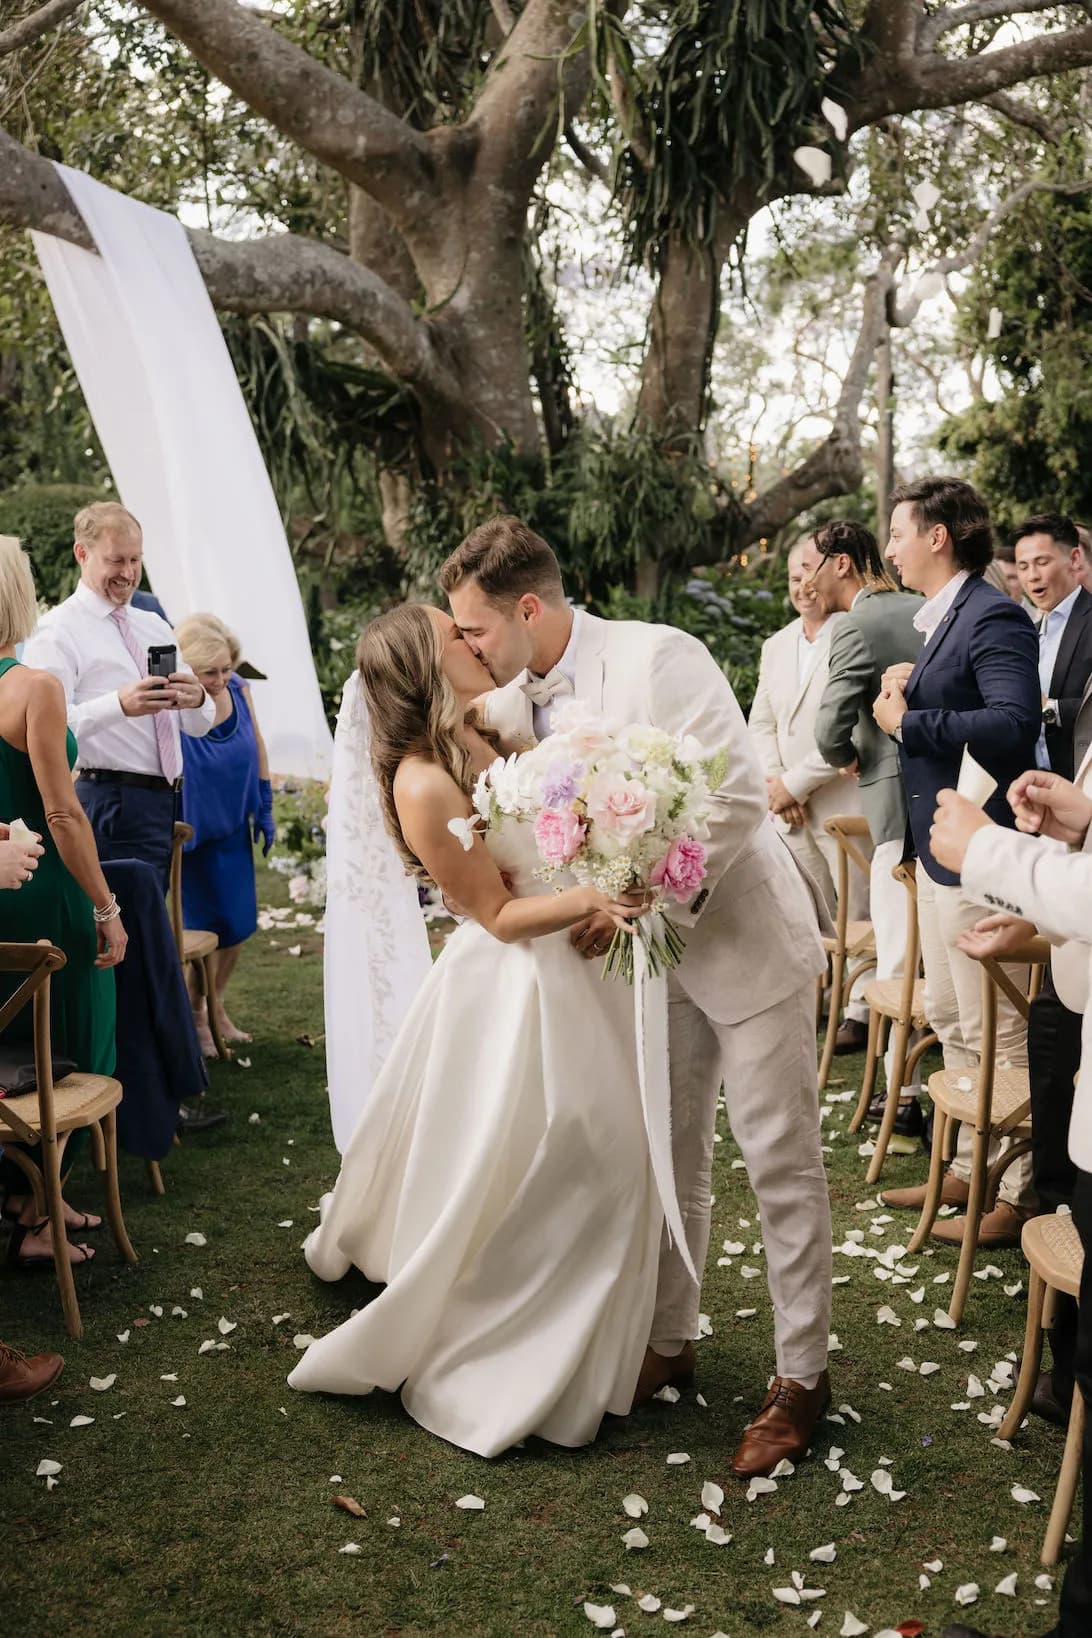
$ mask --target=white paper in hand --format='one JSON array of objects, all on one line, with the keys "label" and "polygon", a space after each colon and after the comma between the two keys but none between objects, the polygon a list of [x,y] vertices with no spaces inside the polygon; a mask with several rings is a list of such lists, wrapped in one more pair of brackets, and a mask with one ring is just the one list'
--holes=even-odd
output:
[{"label": "white paper in hand", "polygon": [[10,821],[8,829],[10,840],[22,844],[35,843],[38,839],[36,835],[21,818],[16,818]]},{"label": "white paper in hand", "polygon": [[982,809],[997,789],[997,783],[976,760],[965,745],[957,786],[957,793]]}]

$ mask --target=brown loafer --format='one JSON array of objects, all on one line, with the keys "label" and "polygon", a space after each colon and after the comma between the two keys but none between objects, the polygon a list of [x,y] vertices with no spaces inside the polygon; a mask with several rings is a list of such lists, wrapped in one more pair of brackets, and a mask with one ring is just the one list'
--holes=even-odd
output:
[{"label": "brown loafer", "polygon": [[633,1400],[632,1409],[636,1410],[648,1402],[665,1386],[671,1386],[681,1390],[690,1387],[694,1381],[695,1359],[694,1343],[687,1341],[678,1356],[666,1357],[658,1354],[649,1346],[646,1350]]},{"label": "brown loafer", "polygon": [[[1033,1213],[1019,1209],[1004,1201],[999,1201],[992,1211],[982,1217],[976,1244],[982,1249],[998,1249],[1020,1246],[1022,1227]],[[963,1242],[966,1218],[960,1217],[935,1223],[931,1231],[931,1237],[950,1245],[960,1246]]]},{"label": "brown loafer", "polygon": [[54,1353],[46,1353],[28,1357],[0,1342],[0,1405],[26,1401],[48,1388],[56,1381],[64,1367],[63,1357]]},{"label": "brown loafer", "polygon": [[733,1476],[743,1479],[769,1475],[783,1458],[795,1462],[805,1454],[811,1442],[817,1422],[830,1403],[829,1373],[824,1371],[814,1389],[806,1390],[800,1383],[788,1378],[775,1378],[758,1414],[744,1433],[731,1464]]},{"label": "brown loafer", "polygon": [[868,1025],[856,1019],[845,1019],[836,1031],[834,1052],[835,1056],[860,1053],[866,1049],[868,1036]]},{"label": "brown loafer", "polygon": [[[884,1191],[879,1197],[883,1205],[893,1209],[921,1211],[925,1203],[928,1185]],[[966,1208],[969,1198],[969,1185],[948,1170],[943,1177],[939,1204]]]}]

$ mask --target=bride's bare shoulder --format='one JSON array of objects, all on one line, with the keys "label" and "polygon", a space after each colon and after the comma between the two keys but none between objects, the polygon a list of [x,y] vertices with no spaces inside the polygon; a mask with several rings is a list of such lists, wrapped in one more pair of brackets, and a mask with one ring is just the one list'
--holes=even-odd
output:
[{"label": "bride's bare shoulder", "polygon": [[407,755],[399,764],[394,776],[393,791],[396,804],[400,810],[405,803],[417,807],[442,801],[449,802],[453,794],[461,796],[458,785],[444,768],[430,758],[420,755]]}]

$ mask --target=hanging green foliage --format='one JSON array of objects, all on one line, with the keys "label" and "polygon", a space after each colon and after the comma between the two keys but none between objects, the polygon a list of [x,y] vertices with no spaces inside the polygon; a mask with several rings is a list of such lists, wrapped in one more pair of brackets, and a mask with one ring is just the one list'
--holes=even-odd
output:
[{"label": "hanging green foliage", "polygon": [[631,109],[631,139],[621,158],[618,183],[635,260],[655,263],[657,250],[671,236],[702,247],[712,244],[724,204],[741,187],[761,198],[791,165],[794,147],[817,138],[835,146],[819,107],[824,96],[838,96],[831,77],[836,65],[858,57],[850,7],[842,0],[690,0],[666,9],[665,22],[671,31],[664,49],[645,60],[637,60],[620,29],[602,24],[600,54],[605,75],[613,77],[615,103],[622,83]]}]

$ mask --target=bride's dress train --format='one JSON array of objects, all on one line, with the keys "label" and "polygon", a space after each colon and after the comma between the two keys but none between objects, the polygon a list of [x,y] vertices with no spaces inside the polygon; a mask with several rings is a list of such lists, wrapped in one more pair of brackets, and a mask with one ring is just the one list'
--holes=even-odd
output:
[{"label": "bride's dress train", "polygon": [[[399,1389],[410,1416],[430,1431],[483,1456],[495,1456],[532,1433],[566,1447],[592,1440],[604,1413],[628,1413],[650,1330],[663,1216],[651,1165],[638,1080],[632,992],[575,955],[566,932],[506,946],[469,921],[454,931],[410,1010],[343,1158],[340,1176],[304,1249],[310,1267],[322,1280],[337,1281],[354,1265],[385,1288],[371,1303],[308,1348],[288,1380],[297,1389],[347,1394]],[[544,890],[531,874],[537,860],[528,825],[489,834],[490,851],[524,896]]]}]

